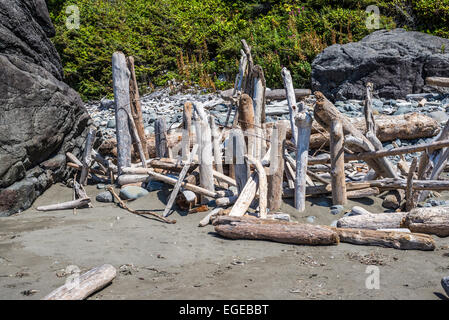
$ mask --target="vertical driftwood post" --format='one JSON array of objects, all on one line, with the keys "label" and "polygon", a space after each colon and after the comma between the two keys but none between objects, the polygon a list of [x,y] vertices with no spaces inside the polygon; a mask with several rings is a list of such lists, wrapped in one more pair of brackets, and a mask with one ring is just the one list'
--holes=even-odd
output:
[{"label": "vertical driftwood post", "polygon": [[90,128],[87,135],[85,147],[83,154],[82,161],[82,168],[80,178],[80,184],[82,185],[86,185],[89,168],[91,164],[92,159],[91,156],[93,145],[95,140],[96,130],[92,128]]},{"label": "vertical driftwood post", "polygon": [[406,197],[406,211],[408,212],[414,208],[415,206],[413,194],[413,181],[414,175],[417,165],[417,158],[413,158],[408,174],[407,180]]},{"label": "vertical driftwood post", "polygon": [[156,153],[156,157],[160,158],[164,158],[168,157],[168,149],[167,136],[166,121],[164,117],[156,119],[155,124],[155,141]]},{"label": "vertical driftwood post", "polygon": [[[197,139],[197,143],[199,146],[199,157],[200,183],[201,187],[210,191],[214,192],[215,190],[213,174],[213,155],[212,150],[211,131],[208,122],[208,116],[205,111],[201,103],[199,103],[193,106],[199,118],[195,123]],[[211,198],[206,196],[202,196],[202,203],[207,203]]]},{"label": "vertical driftwood post", "polygon": [[128,116],[131,112],[130,105],[129,84],[130,74],[127,67],[125,55],[120,52],[114,52],[112,59],[112,64],[113,84],[115,104],[116,131],[117,143],[117,158],[118,174],[121,175],[122,168],[131,166],[131,137],[129,127]]},{"label": "vertical driftwood post", "polygon": [[283,149],[283,145],[286,135],[287,128],[287,124],[282,122],[276,122],[273,130],[271,142],[271,153],[269,174],[267,179],[268,184],[267,205],[269,210],[273,212],[279,210],[281,206],[282,200],[283,180],[284,170]]},{"label": "vertical driftwood post", "polygon": [[260,218],[265,219],[267,218],[267,178],[265,170],[260,160],[256,159],[253,157],[249,155],[248,154],[245,158],[249,161],[248,162],[255,166],[258,175],[259,195],[259,214]]},{"label": "vertical driftwood post", "polygon": [[239,106],[239,122],[245,136],[245,140],[247,141],[247,153],[253,156],[254,152],[254,112],[252,100],[250,96],[246,94],[243,94],[240,99]]},{"label": "vertical driftwood post", "polygon": [[262,154],[262,141],[264,138],[264,133],[262,129],[262,124],[264,119],[265,99],[265,93],[266,87],[265,80],[262,67],[258,65],[254,66],[253,75],[254,82],[253,99],[254,118],[255,134],[255,147],[253,156],[257,159],[261,158]]},{"label": "vertical driftwood post", "polygon": [[249,173],[248,167],[245,161],[244,157],[246,153],[246,148],[243,134],[241,129],[237,128],[236,129],[232,129],[229,135],[228,142],[226,150],[226,155],[228,162],[232,163],[234,170],[234,176],[236,181],[239,194],[241,193],[243,189],[247,182]]},{"label": "vertical driftwood post", "polygon": [[186,161],[189,157],[190,152],[191,130],[191,123],[193,108],[193,106],[191,102],[187,102],[184,104],[183,115],[183,122],[182,143],[182,159]]},{"label": "vertical driftwood post", "polygon": [[331,175],[332,179],[331,181],[333,205],[344,205],[347,203],[346,188],[344,168],[344,141],[343,128],[340,120],[335,120],[331,122],[330,139],[331,167]]},{"label": "vertical driftwood post", "polygon": [[146,135],[145,135],[143,118],[141,108],[140,98],[135,72],[134,61],[134,57],[130,56],[127,59],[128,68],[130,72],[130,84],[129,86],[130,90],[130,94],[131,110],[134,121],[145,158],[140,160],[145,160],[149,158],[149,155],[147,146]]},{"label": "vertical driftwood post", "polygon": [[297,128],[295,124],[295,120],[297,112],[303,110],[297,110],[296,98],[294,90],[292,78],[289,70],[284,67],[281,72],[281,74],[286,92],[287,100],[289,108],[290,116],[290,121],[292,133],[292,142],[296,145],[297,132]]},{"label": "vertical driftwood post", "polygon": [[143,167],[146,168],[146,156],[145,156],[143,147],[139,136],[138,131],[133,118],[130,113],[128,116],[130,132],[132,137],[132,140],[134,140],[135,144],[134,144],[137,148],[141,162]]},{"label": "vertical driftwood post", "polygon": [[241,41],[244,53],[246,54],[247,58],[247,70],[248,70],[246,79],[245,83],[245,87],[242,87],[243,92],[247,93],[250,96],[252,96],[253,84],[252,78],[253,74],[252,73],[254,65],[254,64],[251,52],[251,47],[247,44],[246,40],[242,39]]},{"label": "vertical driftwood post", "polygon": [[212,137],[213,150],[214,156],[215,167],[218,172],[223,173],[222,157],[220,135],[218,131],[218,129],[215,122],[215,117],[216,116],[210,115],[209,119]]},{"label": "vertical driftwood post", "polygon": [[244,51],[242,49],[241,51],[241,57],[239,67],[239,72],[238,76],[239,78],[237,86],[234,91],[235,91],[234,94],[238,94],[237,93],[242,91],[242,89],[246,84],[245,77],[246,79],[246,72],[248,60],[246,55]]},{"label": "vertical driftwood post", "polygon": [[296,169],[295,192],[295,207],[299,212],[303,212],[305,209],[305,201],[306,181],[308,158],[308,152],[312,121],[312,116],[308,112],[304,111],[297,114],[295,119],[296,125],[298,129],[297,141],[296,148],[297,146],[296,155]]}]

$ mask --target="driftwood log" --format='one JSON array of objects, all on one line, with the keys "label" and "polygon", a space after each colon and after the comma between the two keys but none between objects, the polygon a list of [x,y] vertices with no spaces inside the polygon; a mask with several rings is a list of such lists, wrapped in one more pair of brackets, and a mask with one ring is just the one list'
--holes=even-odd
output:
[{"label": "driftwood log", "polygon": [[410,211],[404,219],[402,226],[409,229],[413,232],[416,232],[436,235],[440,237],[445,237],[449,236],[449,207],[433,207],[431,208],[416,208]]},{"label": "driftwood log", "polygon": [[297,142],[296,159],[295,191],[295,207],[299,212],[303,212],[305,209],[306,181],[308,160],[309,144],[309,140],[311,129],[312,121],[312,117],[307,111],[302,111],[296,114],[295,122],[297,129],[298,135],[295,141]]},{"label": "driftwood log", "polygon": [[91,201],[90,198],[82,198],[84,199],[79,199],[71,201],[56,204],[36,207],[36,210],[41,211],[48,211],[63,210],[68,209],[79,208],[88,206]]},{"label": "driftwood log", "polygon": [[394,212],[392,213],[370,213],[359,215],[340,218],[337,222],[337,228],[346,228],[369,229],[373,230],[382,229],[388,229],[401,228],[402,221],[408,213],[401,212],[399,213]]},{"label": "driftwood log", "polygon": [[361,229],[351,229],[333,228],[338,234],[340,242],[358,245],[367,245],[385,247],[404,250],[417,250],[430,251],[435,249],[435,243],[431,236],[417,233],[396,232]]},{"label": "driftwood log", "polygon": [[345,205],[347,202],[346,187],[344,165],[344,138],[342,125],[340,121],[336,120],[331,122],[330,131],[330,138],[331,146],[330,144],[331,164],[331,175],[332,197],[334,205]]},{"label": "driftwood log", "polygon": [[334,245],[339,243],[337,232],[327,227],[307,224],[291,223],[265,219],[250,218],[242,217],[237,218],[226,216],[218,216],[213,222],[216,232],[225,238],[236,239],[267,240],[284,243],[308,245]]},{"label": "driftwood log", "polygon": [[277,122],[273,130],[274,134],[272,138],[270,161],[270,173],[267,177],[268,189],[267,199],[267,203],[268,209],[272,212],[279,210],[281,206],[282,200],[282,187],[284,172],[283,149],[283,143],[285,139],[286,135],[287,127],[287,123]]},{"label": "driftwood log", "polygon": [[128,116],[131,112],[130,105],[129,84],[130,78],[130,73],[127,67],[126,59],[124,54],[120,52],[113,53],[112,62],[112,66],[113,84],[115,104],[116,133],[117,143],[117,159],[118,173],[121,174],[121,168],[131,166],[131,137],[129,127]]},{"label": "driftwood log", "polygon": [[103,288],[111,282],[115,278],[117,273],[115,268],[112,265],[106,264],[101,266],[94,268],[83,274],[79,278],[75,278],[73,282],[69,282],[53,291],[42,299],[44,300],[81,300],[85,299],[94,293]]},{"label": "driftwood log", "polygon": [[131,111],[132,115],[143,151],[145,159],[148,159],[149,157],[146,139],[145,135],[143,117],[141,109],[140,97],[135,72],[134,61],[134,57],[130,56],[127,59],[128,68],[130,72],[130,81],[129,88],[130,95]]}]

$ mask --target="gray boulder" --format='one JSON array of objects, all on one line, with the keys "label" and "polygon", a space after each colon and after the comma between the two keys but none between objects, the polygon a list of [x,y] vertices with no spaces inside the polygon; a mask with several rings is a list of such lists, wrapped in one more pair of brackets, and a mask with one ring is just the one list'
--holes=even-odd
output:
[{"label": "gray boulder", "polygon": [[44,0],[1,0],[0,5],[0,75],[0,145],[0,216],[7,216],[30,207],[36,197],[53,183],[68,178],[68,173],[65,167],[65,152],[70,151],[79,156],[81,152],[90,118],[78,94],[63,82],[63,72],[59,56],[49,38],[55,34]]},{"label": "gray boulder", "polygon": [[327,48],[316,57],[312,65],[312,91],[320,91],[331,100],[364,99],[366,82],[372,82],[379,97],[396,99],[405,98],[407,94],[436,91],[435,89],[425,86],[425,78],[431,76],[448,76],[449,64],[449,51],[442,48],[449,48],[449,40],[442,38],[418,32],[409,32],[403,29],[395,29],[390,31],[384,30],[376,31],[358,42],[341,45],[336,44]]}]

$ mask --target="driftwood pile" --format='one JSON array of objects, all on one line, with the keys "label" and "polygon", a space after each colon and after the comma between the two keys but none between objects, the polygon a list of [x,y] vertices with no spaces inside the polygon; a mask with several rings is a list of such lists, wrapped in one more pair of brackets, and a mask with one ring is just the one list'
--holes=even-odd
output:
[{"label": "driftwood pile", "polygon": [[[68,165],[78,171],[79,182],[73,178],[74,198],[69,202],[38,208],[38,210],[54,210],[90,206],[90,200],[83,187],[89,180],[110,184],[107,188],[114,196],[119,206],[135,214],[148,214],[168,223],[176,222],[166,218],[176,205],[183,210],[197,212],[216,206],[199,224],[204,226],[212,222],[220,235],[234,239],[260,239],[291,243],[314,245],[329,245],[341,242],[406,249],[433,250],[435,245],[430,235],[449,236],[449,208],[415,208],[417,203],[425,200],[430,191],[449,190],[449,181],[438,180],[446,166],[449,153],[449,121],[441,131],[436,121],[424,115],[415,113],[397,116],[375,116],[372,109],[373,84],[366,85],[365,118],[350,119],[343,114],[320,92],[315,92],[311,101],[310,90],[294,88],[291,74],[285,67],[281,71],[285,90],[271,90],[268,98],[262,67],[254,64],[250,46],[242,39],[240,66],[233,89],[222,94],[230,102],[225,124],[221,126],[201,103],[184,103],[182,126],[177,130],[167,130],[165,118],[156,119],[154,135],[145,136],[133,60],[116,51],[112,58],[113,81],[115,101],[116,132],[115,157],[104,157],[94,150],[95,129],[90,130],[81,161],[68,152]],[[375,214],[369,213],[340,219],[336,227],[291,223],[289,215],[279,212],[284,198],[294,198],[294,205],[298,212],[304,212],[306,196],[332,195],[333,205],[345,205],[348,199],[376,196],[387,190],[396,191],[402,212]],[[174,186],[162,215],[147,210],[132,210],[115,193],[111,185],[125,186],[146,183],[155,180]],[[265,103],[267,99],[287,99],[290,119],[265,123]],[[435,136],[434,142],[385,150],[381,142],[399,138],[414,139]],[[421,156],[408,165],[402,155],[421,151]],[[402,156],[398,165],[394,165],[387,156]],[[132,158],[140,160],[132,164]]]}]

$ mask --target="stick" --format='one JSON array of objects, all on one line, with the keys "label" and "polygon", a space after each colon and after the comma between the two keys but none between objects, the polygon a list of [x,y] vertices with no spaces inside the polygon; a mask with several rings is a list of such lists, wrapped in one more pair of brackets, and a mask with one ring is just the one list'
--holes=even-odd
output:
[{"label": "stick", "polygon": [[196,144],[195,144],[187,162],[181,172],[176,183],[165,208],[163,213],[163,217],[166,217],[171,209],[178,193],[185,176],[186,175],[191,164],[193,158],[196,154],[198,149],[198,145]]},{"label": "stick", "polygon": [[409,170],[407,178],[406,197],[406,210],[407,212],[411,210],[415,207],[415,205],[413,197],[413,180],[417,165],[417,158],[413,158],[413,160]]},{"label": "stick", "polygon": [[169,224],[173,224],[176,223],[176,220],[170,220],[155,213],[151,211],[145,210],[141,210],[137,211],[132,209],[127,206],[126,205],[122,200],[114,191],[112,186],[108,186],[106,189],[111,192],[113,196],[116,200],[119,206],[124,209],[134,214],[139,215],[150,215],[155,217]]},{"label": "stick", "polygon": [[36,210],[41,211],[51,211],[68,209],[79,208],[83,207],[89,204],[91,200],[89,199],[91,198],[86,198],[82,199],[78,199],[73,201],[71,201],[50,205],[37,207]]}]

